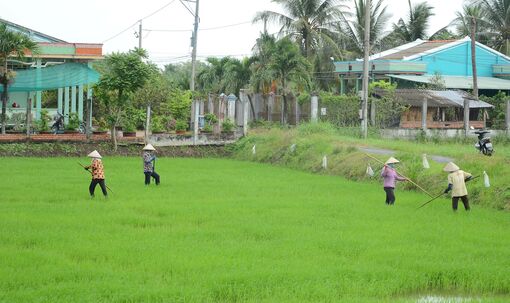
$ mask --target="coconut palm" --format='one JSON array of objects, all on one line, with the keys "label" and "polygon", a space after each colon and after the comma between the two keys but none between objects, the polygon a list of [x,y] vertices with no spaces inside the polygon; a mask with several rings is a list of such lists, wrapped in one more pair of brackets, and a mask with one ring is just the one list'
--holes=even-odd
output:
[{"label": "coconut palm", "polygon": [[[343,19],[342,28],[351,43],[352,50],[358,55],[363,54],[364,30],[365,20],[366,0],[354,0],[354,7],[355,11],[353,20]],[[384,0],[378,0],[376,3],[372,2],[371,13],[370,43],[373,49],[380,47],[380,42],[384,35],[384,31],[391,15],[387,13],[387,6],[384,6]]]},{"label": "coconut palm", "polygon": [[291,38],[299,44],[303,55],[309,58],[313,55],[314,51],[326,45],[334,48],[336,45],[333,38],[334,36],[335,24],[338,24],[345,13],[346,6],[340,4],[346,0],[271,0],[283,6],[285,13],[281,13],[270,11],[257,12],[253,22],[265,21],[263,22],[273,22],[281,26],[280,33]]},{"label": "coconut palm", "polygon": [[21,60],[25,57],[25,51],[29,51],[33,54],[37,53],[38,49],[38,45],[25,34],[9,30],[5,24],[0,24],[0,83],[3,87],[2,102],[2,113],[1,117],[2,127],[2,134],[5,134],[6,120],[6,112],[8,96],[8,87],[9,85],[15,77],[15,72],[8,68],[8,57],[14,57]]},{"label": "coconut palm", "polygon": [[429,25],[430,17],[434,15],[432,11],[434,8],[426,3],[428,2],[422,2],[417,4],[413,6],[410,0],[408,0],[409,12],[406,20],[401,18],[397,23],[393,25],[393,32],[392,34],[402,42],[410,42],[414,41],[418,39],[426,39],[426,32]]},{"label": "coconut palm", "polygon": [[470,3],[480,5],[483,22],[487,24],[487,33],[489,37],[488,45],[505,54],[510,56],[510,1],[506,0],[474,0]]}]

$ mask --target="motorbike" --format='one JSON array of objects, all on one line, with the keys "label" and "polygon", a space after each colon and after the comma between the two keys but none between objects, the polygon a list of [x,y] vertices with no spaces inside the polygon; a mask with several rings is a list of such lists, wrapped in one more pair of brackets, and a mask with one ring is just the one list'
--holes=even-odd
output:
[{"label": "motorbike", "polygon": [[58,113],[57,114],[54,118],[54,122],[55,121],[51,127],[52,130],[54,134],[63,133],[64,129],[64,117],[62,114]]},{"label": "motorbike", "polygon": [[493,152],[494,154],[494,149],[492,144],[491,139],[487,134],[491,133],[489,132],[491,131],[483,130],[479,130],[474,133],[478,135],[478,141],[475,145],[476,149],[483,154],[487,156],[492,156]]}]

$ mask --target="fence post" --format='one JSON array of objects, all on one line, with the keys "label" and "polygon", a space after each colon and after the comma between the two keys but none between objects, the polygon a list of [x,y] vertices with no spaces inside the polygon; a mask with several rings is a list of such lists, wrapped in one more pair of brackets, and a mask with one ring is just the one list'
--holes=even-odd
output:
[{"label": "fence post", "polygon": [[296,126],[298,126],[300,122],[300,106],[298,101],[298,97],[294,97],[295,99],[295,122]]},{"label": "fence post", "polygon": [[268,115],[267,119],[270,123],[272,120],[273,109],[274,103],[274,93],[271,92],[268,97],[268,105],[267,103],[268,111]]},{"label": "fence post", "polygon": [[470,114],[470,100],[466,98],[464,100],[464,128],[465,136],[467,137],[469,132],[469,128],[470,120],[469,122]]},{"label": "fence post", "polygon": [[311,99],[311,122],[313,123],[317,123],[318,121],[318,96],[314,93],[313,92]]},{"label": "fence post", "polygon": [[424,132],[426,132],[427,128],[427,119],[428,103],[428,99],[426,98],[425,97],[422,103],[422,116],[421,127]]},{"label": "fence post", "polygon": [[198,140],[199,122],[199,115],[200,107],[199,102],[200,101],[196,100],[194,101],[193,102],[193,120],[194,124],[193,133],[193,144],[196,145]]},{"label": "fence post", "polygon": [[32,105],[32,99],[30,98],[29,97],[27,101],[26,116],[26,135],[28,139],[30,137],[30,133],[32,116],[32,111],[31,113]]},{"label": "fence post", "polygon": [[371,125],[374,126],[375,126],[376,122],[376,106],[375,102],[376,102],[375,98],[372,98],[372,101],[370,103],[370,113]]}]

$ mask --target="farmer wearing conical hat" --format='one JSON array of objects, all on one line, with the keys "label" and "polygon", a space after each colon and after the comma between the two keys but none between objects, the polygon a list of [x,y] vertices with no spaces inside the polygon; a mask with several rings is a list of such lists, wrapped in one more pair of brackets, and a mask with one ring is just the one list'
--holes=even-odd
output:
[{"label": "farmer wearing conical hat", "polygon": [[156,185],[160,185],[160,177],[155,171],[155,163],[156,157],[154,154],[155,149],[151,144],[147,144],[143,149],[143,154],[142,156],[144,164],[145,185],[149,185],[150,183],[151,178],[152,176],[155,180]]},{"label": "farmer wearing conical hat", "polygon": [[107,198],[107,193],[105,181],[104,169],[101,155],[95,150],[89,154],[88,153],[88,157],[92,158],[92,164],[83,168],[90,171],[92,176],[92,180],[89,187],[89,192],[92,198],[94,196],[95,188],[98,183],[101,188],[103,195]]},{"label": "farmer wearing conical hat", "polygon": [[399,176],[394,167],[399,161],[391,156],[386,162],[381,172],[381,175],[384,179],[384,190],[386,193],[386,199],[385,203],[388,205],[394,205],[395,199],[394,190],[396,181],[406,181],[406,178]]},{"label": "farmer wearing conical hat", "polygon": [[448,186],[444,192],[445,194],[452,190],[452,207],[455,212],[457,210],[459,198],[462,202],[466,211],[469,211],[470,209],[467,190],[465,182],[472,178],[471,174],[463,171],[455,164],[453,162],[449,162],[444,168],[444,171],[449,173],[448,178]]}]

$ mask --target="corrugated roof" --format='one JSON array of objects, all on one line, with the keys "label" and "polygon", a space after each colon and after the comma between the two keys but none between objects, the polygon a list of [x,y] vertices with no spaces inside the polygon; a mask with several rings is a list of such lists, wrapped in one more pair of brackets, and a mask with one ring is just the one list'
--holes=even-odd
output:
[{"label": "corrugated roof", "polygon": [[[395,94],[398,102],[416,107],[421,107],[424,99],[427,99],[428,107],[455,107],[464,108],[464,99],[470,100],[470,108],[490,108],[494,106],[476,99],[475,97],[464,91],[451,90],[441,91],[421,89],[396,89]],[[387,91],[380,89],[376,89],[374,94],[380,96],[384,96],[388,94]]]},{"label": "corrugated roof", "polygon": [[[510,80],[503,79],[491,77],[478,77],[478,89],[497,90],[510,90]],[[460,76],[452,76],[442,75],[441,77],[444,81],[445,85],[447,89],[473,89],[473,84],[472,86],[473,81],[472,77]],[[435,75],[423,75],[419,76],[413,75],[397,75],[391,74],[386,76],[388,76],[396,79],[400,79],[413,82],[422,83],[430,83],[430,79]]]},{"label": "corrugated roof", "polygon": [[418,54],[449,44],[456,40],[438,40],[436,41],[426,41],[416,46],[391,54],[379,58],[377,59],[384,60],[401,60],[405,58],[405,57],[409,57]]},{"label": "corrugated roof", "polygon": [[63,40],[57,38],[40,32],[20,25],[0,18],[0,23],[4,23],[5,24],[12,29],[16,31],[24,33],[29,36],[33,40],[37,42],[42,42],[63,43],[68,43]]}]

